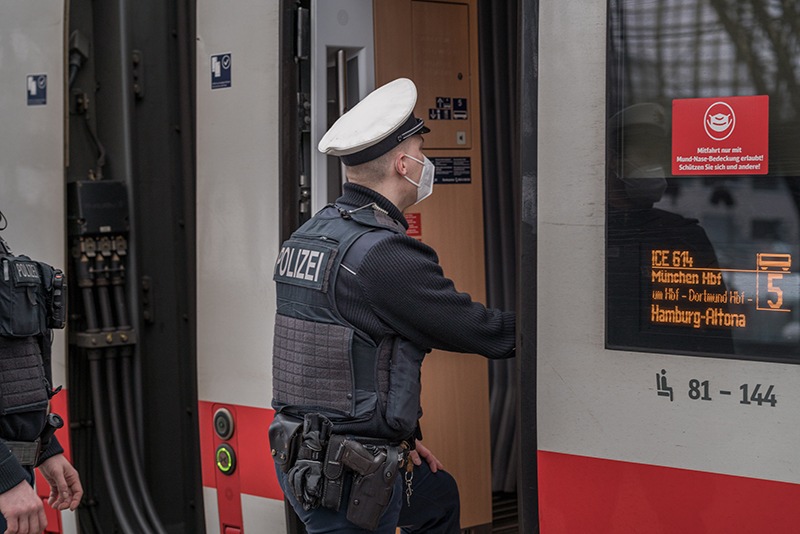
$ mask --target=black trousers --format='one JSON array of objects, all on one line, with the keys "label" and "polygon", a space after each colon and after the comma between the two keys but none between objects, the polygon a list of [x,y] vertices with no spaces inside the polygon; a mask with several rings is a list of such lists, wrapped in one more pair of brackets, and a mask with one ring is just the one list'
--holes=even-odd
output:
[{"label": "black trousers", "polygon": [[[457,485],[453,477],[442,469],[433,474],[424,460],[421,466],[415,466],[413,471],[412,492],[409,505],[406,495],[405,471],[401,471],[397,476],[391,501],[381,519],[379,526],[374,532],[382,534],[394,534],[396,528],[400,527],[403,533],[456,534],[460,533],[460,503]],[[349,501],[350,481],[346,481],[343,492],[342,509],[338,512],[322,507],[305,511],[288,489],[285,474],[276,466],[279,481],[290,503],[305,525],[308,534],[336,533],[347,534],[362,534],[370,531],[354,526],[346,517],[346,505]]]}]

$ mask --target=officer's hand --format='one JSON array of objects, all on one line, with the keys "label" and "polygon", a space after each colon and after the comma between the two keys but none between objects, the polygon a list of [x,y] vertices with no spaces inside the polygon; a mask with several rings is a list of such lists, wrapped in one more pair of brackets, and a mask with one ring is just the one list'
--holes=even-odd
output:
[{"label": "officer's hand", "polygon": [[38,468],[51,487],[48,503],[51,507],[57,510],[64,510],[68,508],[73,511],[77,508],[83,495],[83,491],[78,473],[62,453],[46,459]]},{"label": "officer's hand", "polygon": [[42,501],[28,482],[24,481],[0,495],[0,511],[5,516],[7,523],[7,528],[3,534],[40,534],[47,525],[47,521]]},{"label": "officer's hand", "polygon": [[431,472],[435,473],[439,469],[443,469],[444,467],[442,463],[435,457],[431,451],[421,444],[420,440],[416,440],[415,451],[411,451],[410,456],[413,463],[418,466],[422,464],[422,458],[430,465]]}]

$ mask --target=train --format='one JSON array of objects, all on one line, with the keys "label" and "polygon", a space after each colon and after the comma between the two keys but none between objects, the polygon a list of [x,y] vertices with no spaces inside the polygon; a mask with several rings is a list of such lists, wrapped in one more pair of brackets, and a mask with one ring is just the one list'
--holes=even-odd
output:
[{"label": "train", "polygon": [[373,90],[399,76],[413,79],[419,92],[415,114],[426,121],[425,153],[436,165],[434,194],[405,214],[411,236],[435,247],[446,275],[476,300],[517,313],[517,358],[503,362],[434,350],[423,364],[423,440],[459,482],[464,532],[576,533],[659,532],[796,532],[800,475],[797,455],[800,376],[800,162],[795,145],[800,135],[800,11],[793,3],[774,0],[584,0],[237,0],[6,0],[0,4],[0,233],[13,250],[64,269],[69,290],[68,327],[53,334],[53,379],[64,388],[51,403],[67,424],[57,432],[87,491],[77,512],[48,512],[48,532],[218,532],[222,534],[304,532],[278,485],[266,435],[273,413],[271,365],[276,294],[272,278],[280,244],[292,231],[337,196],[346,177],[339,161],[315,149],[330,124]]}]

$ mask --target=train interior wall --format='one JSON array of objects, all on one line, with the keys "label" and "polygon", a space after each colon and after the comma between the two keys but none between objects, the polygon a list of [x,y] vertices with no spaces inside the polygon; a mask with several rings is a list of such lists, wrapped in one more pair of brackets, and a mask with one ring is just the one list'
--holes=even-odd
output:
[{"label": "train interior wall", "polygon": [[[459,290],[471,294],[474,299],[485,302],[485,281],[480,126],[480,111],[477,33],[477,2],[442,3],[414,1],[396,1],[375,3],[376,69],[376,87],[403,75],[415,81],[419,92],[415,114],[425,119],[432,131],[425,136],[424,153],[434,161],[456,169],[450,179],[439,178],[429,199],[406,211],[406,217],[414,222],[416,237],[436,249],[446,275],[452,278]],[[488,367],[486,360],[478,356],[432,351],[423,364],[423,416],[421,423],[425,443],[443,462],[458,481],[462,504],[462,527],[491,524],[491,461],[489,427]],[[452,109],[437,101],[445,98],[451,102]]]}]

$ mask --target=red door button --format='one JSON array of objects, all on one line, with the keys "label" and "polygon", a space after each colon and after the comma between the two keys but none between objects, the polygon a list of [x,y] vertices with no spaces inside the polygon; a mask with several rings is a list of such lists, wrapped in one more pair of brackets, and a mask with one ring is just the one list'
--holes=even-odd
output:
[{"label": "red door button", "polygon": [[241,528],[225,526],[223,534],[242,534],[242,532]]}]

